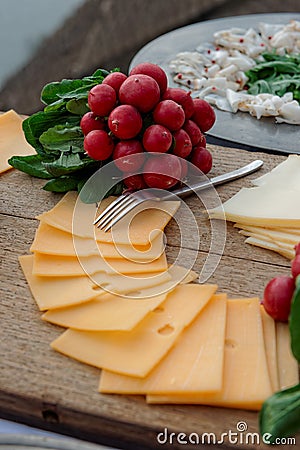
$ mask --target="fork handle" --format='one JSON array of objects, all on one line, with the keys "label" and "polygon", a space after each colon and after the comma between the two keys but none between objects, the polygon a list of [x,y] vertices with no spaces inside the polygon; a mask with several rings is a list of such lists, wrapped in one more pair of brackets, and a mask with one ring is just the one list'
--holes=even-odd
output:
[{"label": "fork handle", "polygon": [[263,164],[263,160],[255,160],[245,166],[230,172],[214,177],[203,182],[201,182],[172,191],[169,193],[164,193],[162,200],[174,199],[174,195],[178,196],[182,198],[186,197],[194,193],[212,186],[220,185],[226,182],[231,181],[252,173],[261,168]]}]

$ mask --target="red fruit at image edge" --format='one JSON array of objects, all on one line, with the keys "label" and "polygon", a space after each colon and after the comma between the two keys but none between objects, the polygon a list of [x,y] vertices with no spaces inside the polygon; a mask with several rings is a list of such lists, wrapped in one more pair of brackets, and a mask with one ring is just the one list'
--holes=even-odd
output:
[{"label": "red fruit at image edge", "polygon": [[112,87],[106,84],[95,85],[89,92],[88,97],[88,103],[89,107],[94,114],[98,116],[104,117],[108,116],[114,107],[117,99],[116,92]]},{"label": "red fruit at image edge", "polygon": [[142,74],[147,75],[151,77],[158,83],[160,90],[161,95],[164,93],[167,88],[168,81],[167,76],[163,69],[157,65],[149,62],[143,62],[145,63],[141,63],[136,66],[131,70],[130,75]]},{"label": "red fruit at image edge", "polygon": [[152,110],[159,101],[160,97],[160,91],[158,83],[150,76],[141,74],[135,75],[130,75],[122,84],[119,91],[119,99],[121,104],[126,104],[131,105],[137,108],[141,113],[146,113]]},{"label": "red fruit at image edge", "polygon": [[200,170],[205,174],[206,174],[211,170],[213,162],[212,156],[210,152],[205,148],[203,147],[197,146],[195,147],[194,147],[191,153],[190,160],[192,164],[193,164]]},{"label": "red fruit at image edge", "polygon": [[202,99],[195,99],[193,100],[195,109],[191,118],[199,127],[202,132],[205,132],[211,129],[215,122],[216,118],[214,110],[209,103]]},{"label": "red fruit at image edge", "polygon": [[145,131],[143,135],[143,145],[146,151],[151,152],[156,152],[163,153],[167,152],[170,148],[172,144],[172,134],[167,128],[159,124],[155,124],[148,127]]},{"label": "red fruit at image edge", "polygon": [[99,130],[105,130],[106,126],[106,125],[105,121],[101,118],[96,116],[93,112],[87,112],[87,113],[83,115],[80,122],[80,126],[84,135],[86,135],[91,131],[98,129]]},{"label": "red fruit at image edge", "polygon": [[140,142],[137,140],[132,139],[132,140],[119,141],[116,145],[113,152],[113,157],[115,165],[123,172],[134,172],[138,170],[143,164],[145,160],[145,153],[143,152],[143,148]]},{"label": "red fruit at image edge", "polygon": [[190,118],[194,112],[195,106],[194,108],[194,103],[190,93],[180,88],[167,88],[163,96],[163,100],[172,100],[181,105],[183,108],[185,115],[186,119]]},{"label": "red fruit at image edge", "polygon": [[174,155],[170,154],[160,154],[158,155],[150,156],[144,165],[143,170],[143,176],[146,183],[148,187],[153,188],[164,189],[166,190],[176,185],[181,178],[181,174],[182,170],[179,158]]},{"label": "red fruit at image edge", "polygon": [[106,84],[111,86],[118,94],[120,87],[122,84],[127,78],[127,77],[124,73],[120,72],[112,72],[104,78],[102,84]]},{"label": "red fruit at image edge", "polygon": [[300,254],[300,242],[296,245],[295,244],[294,250],[295,248],[295,253],[296,255]]},{"label": "red fruit at image edge", "polygon": [[103,161],[109,158],[112,154],[114,147],[114,143],[112,139],[106,131],[100,130],[93,130],[85,136],[84,141],[84,148],[88,155],[93,159]]},{"label": "red fruit at image edge", "polygon": [[295,282],[293,278],[286,276],[279,276],[269,281],[264,291],[264,295],[263,304],[266,311],[274,320],[286,322],[288,319],[290,313],[291,303],[295,287]]},{"label": "red fruit at image edge", "polygon": [[291,271],[293,278],[296,278],[299,274],[300,276],[300,254],[298,253],[292,261],[291,264]]}]

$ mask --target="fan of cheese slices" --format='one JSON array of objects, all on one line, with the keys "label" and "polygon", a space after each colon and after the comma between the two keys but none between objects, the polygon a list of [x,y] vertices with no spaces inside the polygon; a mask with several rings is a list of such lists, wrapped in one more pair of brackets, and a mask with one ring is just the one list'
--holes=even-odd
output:
[{"label": "fan of cheese slices", "polygon": [[[154,207],[140,212],[127,225],[120,221],[114,232],[105,233],[92,226],[92,221],[86,221],[90,207],[96,212],[95,205],[81,204],[76,192],[68,192],[54,208],[40,215],[35,238],[30,249],[32,254],[20,256],[20,263],[43,320],[65,328],[61,335],[51,343],[52,349],[77,360],[101,369],[99,388],[100,393],[143,394],[149,403],[191,403],[259,410],[264,400],[277,390],[293,385],[298,381],[298,366],[291,354],[288,328],[286,324],[276,323],[265,312],[258,298],[229,299],[226,294],[217,293],[217,285],[193,283],[197,276],[194,271],[175,265],[169,266],[166,258],[162,233],[179,206],[179,202],[161,202],[159,210]],[[113,199],[109,198],[103,201],[98,212]],[[124,228],[128,228],[129,243],[125,238]],[[86,225],[74,227],[74,220]]]},{"label": "fan of cheese slices", "polygon": [[221,206],[210,211],[208,215],[212,218],[222,219],[225,211],[226,220],[235,222],[234,226],[240,229],[240,234],[247,236],[246,243],[275,251],[289,259],[293,259],[295,256],[294,246],[298,244],[300,239],[300,156],[296,155],[289,155],[282,163],[277,166],[270,172],[252,181],[255,187],[247,188],[243,188],[235,195]]}]

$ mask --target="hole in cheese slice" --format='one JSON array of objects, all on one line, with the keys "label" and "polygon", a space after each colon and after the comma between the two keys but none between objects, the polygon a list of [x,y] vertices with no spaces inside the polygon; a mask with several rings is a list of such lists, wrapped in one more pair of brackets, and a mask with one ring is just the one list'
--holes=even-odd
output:
[{"label": "hole in cheese slice", "polygon": [[273,393],[269,376],[264,343],[262,323],[260,312],[259,298],[251,299],[231,299],[227,300],[227,318],[225,335],[227,340],[238,343],[234,346],[225,346],[224,363],[224,371],[223,386],[220,392],[212,393],[164,395],[147,395],[147,402],[152,403],[189,403],[211,405],[226,407],[252,409],[256,410],[260,408],[265,399]]},{"label": "hole in cheese slice", "polygon": [[221,391],[223,382],[223,366],[224,344],[226,317],[226,294],[214,295],[196,318],[182,333],[171,350],[145,378],[131,377],[103,370],[100,378],[99,391],[103,393],[130,394],[153,394],[206,392]]},{"label": "hole in cheese slice", "polygon": [[[150,312],[132,331],[115,331],[95,332],[67,330],[51,344],[52,348],[68,356],[90,365],[116,372],[134,376],[144,377],[154,368],[174,344],[184,328],[188,326],[206,304],[217,289],[217,285],[207,285],[189,284],[177,286],[167,297],[163,305],[165,311],[160,314]],[[164,335],[158,334],[157,330],[171,322],[174,329],[173,334]]]},{"label": "hole in cheese slice", "polygon": [[23,120],[13,109],[5,113],[0,114],[0,173],[1,173],[13,168],[8,163],[8,159],[15,155],[23,155],[21,156],[31,155],[35,153],[34,149],[26,140],[22,128],[22,124]]}]

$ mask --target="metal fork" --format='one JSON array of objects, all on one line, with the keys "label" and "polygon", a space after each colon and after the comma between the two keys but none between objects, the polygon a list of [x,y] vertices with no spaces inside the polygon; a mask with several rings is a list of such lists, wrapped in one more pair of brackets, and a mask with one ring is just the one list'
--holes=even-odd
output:
[{"label": "metal fork", "polygon": [[254,172],[263,166],[263,161],[259,160],[256,160],[241,168],[198,183],[168,192],[163,190],[155,189],[149,189],[132,192],[127,192],[121,195],[115,200],[98,216],[93,223],[106,232],[108,231],[124,217],[135,208],[142,203],[149,200],[156,201],[174,199],[176,199],[176,196],[183,198],[194,193],[212,186],[220,185],[226,182],[234,180]]}]

